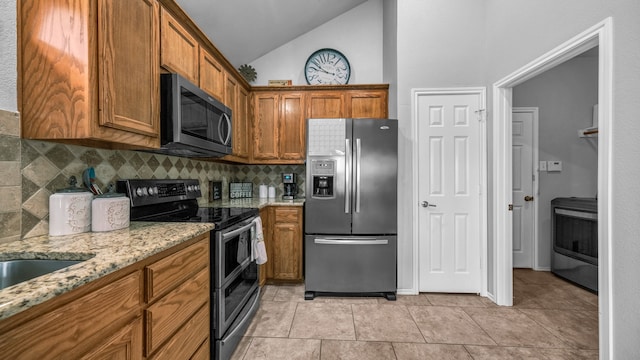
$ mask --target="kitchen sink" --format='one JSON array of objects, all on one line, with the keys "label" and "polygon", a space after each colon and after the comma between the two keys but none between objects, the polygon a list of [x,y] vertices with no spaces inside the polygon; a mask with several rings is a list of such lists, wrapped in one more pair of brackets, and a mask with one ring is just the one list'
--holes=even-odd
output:
[{"label": "kitchen sink", "polygon": [[5,288],[61,269],[83,262],[84,260],[63,260],[41,259],[17,259],[15,260],[0,261],[0,290]]}]

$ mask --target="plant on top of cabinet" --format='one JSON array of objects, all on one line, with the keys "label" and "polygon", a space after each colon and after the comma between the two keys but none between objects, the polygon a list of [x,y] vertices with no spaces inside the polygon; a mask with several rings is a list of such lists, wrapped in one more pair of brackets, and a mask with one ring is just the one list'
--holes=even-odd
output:
[{"label": "plant on top of cabinet", "polygon": [[159,142],[159,30],[159,8],[156,0],[117,1],[107,0],[71,2],[58,0],[24,0],[18,2],[19,31],[19,104],[22,121],[22,134],[24,138],[70,142],[91,146],[129,148],[159,148]]}]

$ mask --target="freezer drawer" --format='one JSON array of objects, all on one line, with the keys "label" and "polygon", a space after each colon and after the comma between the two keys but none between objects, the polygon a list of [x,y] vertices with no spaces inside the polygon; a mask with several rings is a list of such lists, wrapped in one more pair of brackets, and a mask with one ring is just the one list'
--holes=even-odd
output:
[{"label": "freezer drawer", "polygon": [[394,299],[397,286],[397,236],[363,237],[345,237],[305,235],[305,289],[307,298],[313,298],[315,292],[342,293],[392,293]]}]

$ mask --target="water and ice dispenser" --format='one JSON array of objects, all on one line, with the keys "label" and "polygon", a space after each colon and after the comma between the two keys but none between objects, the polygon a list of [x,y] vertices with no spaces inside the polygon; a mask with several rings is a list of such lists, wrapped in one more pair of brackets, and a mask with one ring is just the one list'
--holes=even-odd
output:
[{"label": "water and ice dispenser", "polygon": [[313,183],[312,192],[312,198],[334,198],[335,196],[334,184],[335,180],[336,160],[311,160],[311,175]]}]

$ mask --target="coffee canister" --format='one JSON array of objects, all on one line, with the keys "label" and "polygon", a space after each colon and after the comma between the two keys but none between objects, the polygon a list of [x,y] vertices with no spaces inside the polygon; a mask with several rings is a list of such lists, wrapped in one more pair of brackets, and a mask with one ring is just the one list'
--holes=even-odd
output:
[{"label": "coffee canister", "polygon": [[115,193],[108,193],[106,194],[95,197],[92,202],[92,211],[91,230],[95,232],[100,232],[111,231],[129,227],[130,221],[130,199],[123,194]]},{"label": "coffee canister", "polygon": [[73,234],[91,231],[91,203],[93,198],[93,194],[80,188],[75,187],[75,176],[70,179],[71,188],[60,190],[49,197],[49,235],[56,236]]}]

